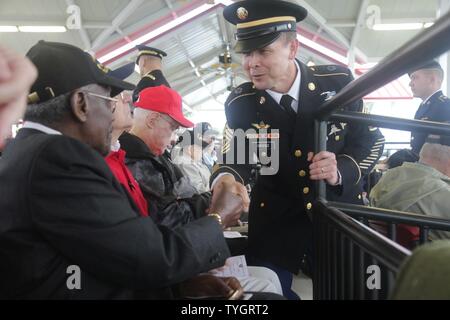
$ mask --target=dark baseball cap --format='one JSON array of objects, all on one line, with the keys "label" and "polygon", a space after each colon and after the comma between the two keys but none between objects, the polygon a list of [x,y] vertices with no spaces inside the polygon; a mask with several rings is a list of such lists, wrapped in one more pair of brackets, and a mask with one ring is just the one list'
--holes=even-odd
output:
[{"label": "dark baseball cap", "polygon": [[133,84],[123,81],[116,77],[109,75],[107,69],[99,63],[88,53],[75,46],[66,43],[50,42],[41,40],[29,50],[26,55],[34,64],[38,70],[38,78],[32,86],[28,98],[28,103],[41,103],[74,90],[90,84],[96,84],[111,88],[110,96],[114,97],[124,90],[131,90],[135,87]]}]

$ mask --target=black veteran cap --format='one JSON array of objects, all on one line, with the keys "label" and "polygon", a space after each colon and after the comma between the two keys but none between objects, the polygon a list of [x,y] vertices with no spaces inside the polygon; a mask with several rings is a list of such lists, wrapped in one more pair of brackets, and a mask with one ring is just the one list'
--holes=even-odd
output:
[{"label": "black veteran cap", "polygon": [[115,96],[124,90],[132,90],[134,86],[115,77],[108,75],[105,67],[94,60],[91,55],[85,52],[79,48],[65,43],[47,42],[41,40],[29,50],[26,55],[34,64],[38,70],[38,78],[32,86],[28,98],[28,104],[41,103],[84,86],[91,84],[96,84],[111,88],[110,96]]},{"label": "black veteran cap", "polygon": [[231,23],[237,26],[237,30],[235,36],[237,40],[235,51],[239,53],[246,53],[266,46],[271,44],[280,36],[281,32],[291,31],[296,32],[296,23],[304,19],[307,15],[307,10],[299,5],[285,1],[265,0],[247,0],[233,3],[225,8],[223,12],[224,18]]},{"label": "black veteran cap", "polygon": [[411,74],[419,70],[426,69],[437,69],[443,71],[442,67],[441,66],[438,61],[432,60],[421,64],[416,67],[411,69],[408,73],[409,76],[411,76]]},{"label": "black veteran cap", "polygon": [[161,59],[167,55],[164,51],[154,48],[143,45],[138,45],[135,47],[139,50],[138,55],[136,59],[136,64],[139,64],[139,60],[141,56],[146,55],[157,57]]}]

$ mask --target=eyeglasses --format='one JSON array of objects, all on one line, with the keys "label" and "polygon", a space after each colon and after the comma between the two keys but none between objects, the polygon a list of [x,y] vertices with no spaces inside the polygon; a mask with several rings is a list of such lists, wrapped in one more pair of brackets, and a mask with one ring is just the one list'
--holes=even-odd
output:
[{"label": "eyeglasses", "polygon": [[158,117],[166,121],[170,126],[172,131],[176,131],[179,127],[178,122],[177,124],[174,120],[173,121],[171,117],[170,120],[165,117],[166,116],[162,114],[158,114],[161,115]]},{"label": "eyeglasses", "polygon": [[113,98],[106,96],[91,92],[87,91],[81,91],[89,95],[100,98],[107,100],[110,102],[111,112],[114,113],[116,108],[116,104],[119,100],[115,98]]}]

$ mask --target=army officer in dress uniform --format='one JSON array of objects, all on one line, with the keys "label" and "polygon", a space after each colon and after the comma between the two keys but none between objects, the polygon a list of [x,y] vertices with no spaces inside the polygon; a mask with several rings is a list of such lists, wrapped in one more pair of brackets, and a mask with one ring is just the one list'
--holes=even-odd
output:
[{"label": "army officer in dress uniform", "polygon": [[165,78],[162,72],[162,58],[168,55],[164,51],[154,48],[142,45],[138,45],[137,47],[139,51],[137,56],[136,63],[139,67],[141,78],[136,87],[133,93],[133,102],[137,101],[139,94],[144,88],[157,86],[164,85],[170,88],[169,84]]},{"label": "army officer in dress uniform", "polygon": [[[313,113],[324,101],[353,79],[348,68],[333,66],[308,67],[295,59],[299,45],[296,38],[296,23],[306,18],[307,12],[303,7],[284,1],[248,0],[234,3],[224,9],[224,18],[237,27],[235,51],[243,54],[243,66],[251,82],[242,84],[231,93],[225,104],[226,117],[230,131],[225,133],[224,152],[233,151],[232,132],[238,129],[273,132],[268,143],[259,144],[258,139],[263,135],[255,134],[246,136],[246,145],[257,144],[257,154],[260,160],[275,152],[279,152],[279,167],[276,174],[268,175],[261,174],[252,188],[249,217],[249,255],[257,259],[253,262],[272,268],[279,276],[282,283],[284,295],[289,298],[299,298],[290,288],[292,283],[292,273],[298,273],[304,254],[312,248],[312,227],[308,214],[313,209],[314,191],[314,181],[323,180],[327,183],[329,199],[354,202],[360,199],[353,193],[355,187],[359,185],[362,176],[370,170],[381,155],[384,139],[378,129],[343,123],[331,123],[328,128],[328,150],[313,155]],[[216,167],[211,178],[213,190],[220,184],[247,183],[252,179],[252,166],[247,163],[254,156],[246,154],[246,164],[230,164],[230,158],[225,154],[225,163]],[[362,104],[347,106],[347,110],[361,111]],[[232,160],[236,160],[240,151],[236,151]]]},{"label": "army officer in dress uniform", "polygon": [[[441,88],[444,76],[443,69],[437,61],[430,61],[412,70],[409,72],[410,80],[410,86],[414,97],[422,98],[422,102],[415,115],[414,119],[438,122],[450,122],[450,99],[442,93]],[[427,133],[412,132],[411,137],[411,144],[412,150],[417,156],[426,139]]]}]

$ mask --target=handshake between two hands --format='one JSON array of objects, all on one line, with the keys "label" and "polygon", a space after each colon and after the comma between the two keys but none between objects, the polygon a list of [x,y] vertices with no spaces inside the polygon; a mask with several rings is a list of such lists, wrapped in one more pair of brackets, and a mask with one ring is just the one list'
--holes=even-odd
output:
[{"label": "handshake between two hands", "polygon": [[217,214],[220,216],[222,225],[225,228],[239,225],[239,220],[243,212],[247,212],[249,207],[250,201],[246,188],[240,183],[235,181],[234,177],[230,175],[226,175],[219,178],[219,179],[214,186],[213,190],[213,194],[210,207],[206,212],[210,214]]}]

